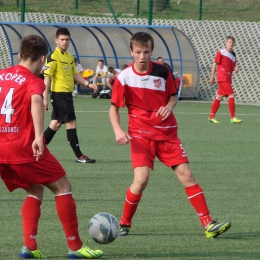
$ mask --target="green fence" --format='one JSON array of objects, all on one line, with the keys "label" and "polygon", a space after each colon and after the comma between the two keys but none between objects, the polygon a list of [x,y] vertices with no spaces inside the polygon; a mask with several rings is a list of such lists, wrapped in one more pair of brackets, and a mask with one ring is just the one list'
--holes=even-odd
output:
[{"label": "green fence", "polygon": [[239,21],[252,21],[256,22],[260,21],[260,0],[176,0],[55,0],[0,0],[0,11],[5,12],[22,12],[22,17],[24,17],[24,12],[44,12],[62,14],[80,15],[89,16],[112,16],[116,19],[120,17],[147,18],[150,24],[152,23],[152,19],[172,19],[212,20]]}]

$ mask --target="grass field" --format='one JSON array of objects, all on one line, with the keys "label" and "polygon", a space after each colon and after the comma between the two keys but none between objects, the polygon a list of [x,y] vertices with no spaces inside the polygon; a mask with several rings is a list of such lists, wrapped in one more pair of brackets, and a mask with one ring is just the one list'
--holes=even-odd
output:
[{"label": "grass field", "polygon": [[[119,259],[166,260],[207,260],[260,259],[259,196],[259,132],[260,124],[259,107],[243,105],[237,105],[237,117],[244,119],[241,124],[230,124],[227,105],[222,104],[217,117],[221,124],[211,124],[207,122],[210,105],[205,103],[180,101],[174,111],[179,124],[179,135],[189,156],[191,167],[198,181],[204,190],[212,216],[220,221],[231,220],[233,225],[228,232],[214,240],[207,240],[194,210],[190,205],[181,186],[172,171],[157,161],[149,183],[134,219],[130,236],[123,238],[119,238],[114,242],[108,245],[99,245],[90,241],[90,246],[94,248],[101,248],[105,253],[102,258],[113,260]],[[98,163],[91,165],[74,163],[74,155],[66,140],[66,134],[64,126],[56,135],[49,148],[65,168],[73,186],[73,193],[76,200],[82,239],[86,234],[88,222],[93,215],[102,211],[110,212],[120,219],[126,189],[132,181],[132,174],[128,146],[120,146],[115,142],[113,132],[109,122],[108,111],[110,104],[109,100],[94,99],[85,96],[81,96],[75,99],[75,107],[77,112],[78,132],[81,148],[83,152],[96,159]],[[17,190],[10,194],[1,182],[0,187],[1,242],[0,253],[0,259],[9,260],[18,259],[18,253],[23,243],[21,226],[20,207],[25,195],[24,191]],[[46,190],[42,208],[42,212],[37,239],[39,247],[48,258],[56,260],[65,259],[67,251],[65,239],[55,211],[54,198],[50,191]],[[121,109],[121,120],[125,130],[127,123],[126,109]],[[50,112],[46,112],[46,127],[50,119]]]}]

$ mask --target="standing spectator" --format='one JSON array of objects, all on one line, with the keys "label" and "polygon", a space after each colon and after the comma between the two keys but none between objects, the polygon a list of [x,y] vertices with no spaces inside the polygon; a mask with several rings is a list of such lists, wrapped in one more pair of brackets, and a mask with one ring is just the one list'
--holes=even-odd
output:
[{"label": "standing spectator", "polygon": [[236,55],[233,49],[235,42],[235,38],[232,36],[228,36],[226,39],[226,48],[219,50],[216,55],[212,66],[212,70],[211,74],[210,83],[213,84],[215,83],[215,74],[217,69],[217,76],[218,88],[216,96],[211,107],[210,115],[208,121],[214,123],[221,123],[215,119],[215,115],[219,109],[220,103],[223,97],[228,97],[228,106],[230,114],[230,118],[231,123],[240,123],[243,121],[235,117],[235,94],[232,87],[232,72],[237,73],[238,69],[236,65]]},{"label": "standing spectator", "polygon": [[[207,238],[212,238],[216,237],[230,228],[232,222],[217,223],[211,218],[204,194],[202,189],[196,181],[192,172],[189,167],[187,155],[181,142],[178,137],[177,132],[178,126],[172,110],[177,105],[177,88],[171,72],[166,66],[150,60],[154,46],[154,41],[151,35],[144,32],[138,32],[131,37],[130,44],[130,51],[134,61],[131,65],[120,73],[115,80],[111,100],[111,106],[109,112],[110,119],[114,132],[116,141],[122,146],[130,142],[130,148],[134,178],[131,186],[127,189],[123,212],[120,222],[120,236],[127,236],[131,228],[133,218],[144,191],[149,181],[150,171],[154,166],[155,156],[164,164],[174,170],[178,178],[185,190],[188,198],[197,213]],[[121,128],[120,119],[119,108],[126,106],[128,110],[129,123],[127,133]]]},{"label": "standing spectator", "polygon": [[99,62],[98,63],[97,65],[95,75],[93,78],[93,84],[96,85],[97,85],[97,82],[101,82],[103,86],[103,89],[106,89],[106,80],[108,72],[108,68],[105,64],[104,66],[104,61],[105,60],[101,59],[97,61]]},{"label": "standing spectator", "polygon": [[91,159],[82,153],[79,146],[78,138],[76,128],[76,118],[73,103],[72,93],[74,89],[74,81],[91,88],[97,91],[97,86],[87,81],[77,72],[73,56],[66,51],[69,45],[70,39],[70,33],[67,28],[61,27],[56,32],[56,37],[55,41],[57,46],[54,52],[50,55],[48,57],[46,61],[44,73],[44,82],[46,86],[46,89],[44,93],[44,105],[46,110],[48,110],[48,92],[51,86],[51,100],[53,109],[50,124],[44,133],[46,144],[49,144],[56,133],[60,128],[62,124],[66,124],[67,137],[68,141],[76,156],[75,162],[82,163],[95,163],[96,159]]},{"label": "standing spectator", "polygon": [[[0,120],[1,128],[6,129],[12,128],[12,131],[1,131],[0,175],[3,181],[10,192],[18,188],[24,189],[27,194],[21,209],[24,244],[20,252],[20,258],[27,259],[33,258],[38,259],[45,258],[38,249],[36,238],[41,211],[41,204],[43,199],[44,185],[54,193],[57,213],[65,234],[68,248],[68,258],[98,258],[104,254],[101,250],[93,250],[83,244],[79,236],[78,227],[78,222],[76,210],[76,205],[72,195],[71,185],[64,170],[58,161],[49,151],[45,144],[43,132],[44,120],[44,113],[43,94],[45,87],[43,80],[37,76],[42,68],[48,49],[46,42],[40,37],[36,35],[31,35],[22,39],[19,52],[20,64],[1,70],[1,89],[0,102],[1,106],[8,103],[5,113],[1,113]],[[11,75],[9,78],[2,75]]]}]

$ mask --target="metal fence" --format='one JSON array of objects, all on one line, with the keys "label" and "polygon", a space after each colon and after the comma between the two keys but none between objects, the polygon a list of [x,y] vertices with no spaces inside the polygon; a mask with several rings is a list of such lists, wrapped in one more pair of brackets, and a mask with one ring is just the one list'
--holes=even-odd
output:
[{"label": "metal fence", "polygon": [[150,25],[153,19],[167,19],[171,20],[175,19],[186,20],[213,20],[236,21],[251,21],[255,22],[260,21],[260,0],[203,0],[69,0],[59,0],[55,1],[51,0],[0,0],[0,12],[21,12],[21,22],[24,18],[24,13],[29,12],[44,12],[60,14],[80,15],[96,17],[107,17],[112,16],[118,23],[118,18],[128,17],[133,18],[147,18]]}]

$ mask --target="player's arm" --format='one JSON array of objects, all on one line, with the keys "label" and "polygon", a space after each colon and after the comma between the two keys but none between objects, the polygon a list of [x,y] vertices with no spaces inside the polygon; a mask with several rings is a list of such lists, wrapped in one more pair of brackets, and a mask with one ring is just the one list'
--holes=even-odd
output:
[{"label": "player's arm", "polygon": [[94,90],[95,93],[98,89],[97,86],[84,79],[80,74],[74,74],[74,81],[76,81],[78,83],[88,87]]},{"label": "player's arm", "polygon": [[214,61],[212,67],[211,74],[210,83],[213,84],[214,84],[215,80],[215,75],[218,64]]},{"label": "player's arm", "polygon": [[156,114],[156,116],[160,116],[162,117],[162,121],[168,118],[172,112],[172,109],[176,106],[178,99],[176,95],[172,96],[170,96],[170,97],[167,104],[165,105],[167,106],[164,106],[160,107]]},{"label": "player's arm", "polygon": [[43,94],[44,101],[43,99],[44,104],[44,108],[47,112],[48,110],[48,95],[51,83],[51,77],[47,77],[45,76],[44,78],[45,90]]},{"label": "player's arm", "polygon": [[35,138],[32,144],[33,155],[36,157],[36,161],[38,161],[40,156],[42,156],[44,152],[43,138],[44,118],[44,108],[42,96],[38,94],[33,94],[31,97],[31,112],[34,126],[35,134]]},{"label": "player's arm", "polygon": [[111,105],[109,112],[109,115],[110,121],[114,131],[116,141],[121,145],[124,145],[128,143],[131,138],[126,132],[124,132],[120,125],[120,120],[119,107],[115,106],[116,105]]}]

